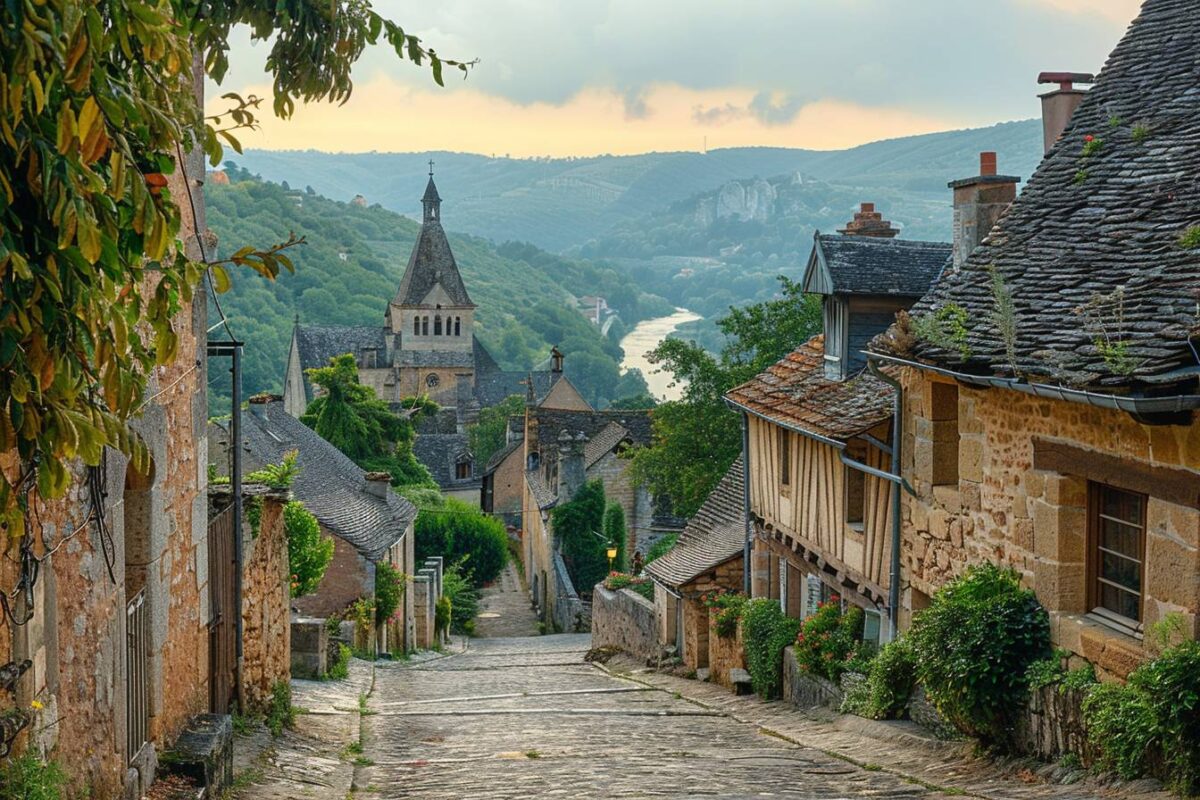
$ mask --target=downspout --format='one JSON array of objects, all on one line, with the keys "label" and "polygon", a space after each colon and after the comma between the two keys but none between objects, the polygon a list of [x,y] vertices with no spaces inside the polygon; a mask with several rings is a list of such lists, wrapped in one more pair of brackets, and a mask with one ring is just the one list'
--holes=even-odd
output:
[{"label": "downspout", "polygon": [[743,502],[744,519],[743,580],[743,592],[748,598],[752,592],[752,574],[751,570],[752,548],[752,530],[750,504],[750,464],[749,441],[749,415],[743,412],[742,417]]},{"label": "downspout", "polygon": [[902,441],[902,429],[903,389],[899,381],[883,373],[875,360],[868,357],[868,370],[875,377],[893,388],[894,392],[892,432],[891,471],[894,477],[892,481],[892,528],[891,567],[889,581],[889,618],[892,628],[893,639],[898,629],[898,616],[900,600],[901,565],[901,485],[902,479],[900,461]]},{"label": "downspout", "polygon": [[241,405],[242,379],[241,364],[242,346],[236,342],[231,349],[232,365],[232,409],[230,429],[233,457],[231,480],[233,499],[234,547],[235,677],[239,713],[245,713],[246,707],[245,687],[243,677],[244,664],[243,629],[243,573],[244,561],[243,546],[242,443],[241,432],[242,422],[241,418],[242,410]]}]

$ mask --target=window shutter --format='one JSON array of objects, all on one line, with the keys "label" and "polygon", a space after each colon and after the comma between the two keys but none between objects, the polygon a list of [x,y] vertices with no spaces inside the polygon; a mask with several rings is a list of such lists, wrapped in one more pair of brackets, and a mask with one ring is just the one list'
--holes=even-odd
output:
[{"label": "window shutter", "polygon": [[803,609],[803,616],[806,618],[816,613],[817,609],[817,605],[821,602],[822,584],[818,577],[810,575],[805,577],[805,599]]},{"label": "window shutter", "polygon": [[864,617],[863,641],[873,643],[877,646],[880,642],[882,622],[881,614],[875,610],[866,610]]}]

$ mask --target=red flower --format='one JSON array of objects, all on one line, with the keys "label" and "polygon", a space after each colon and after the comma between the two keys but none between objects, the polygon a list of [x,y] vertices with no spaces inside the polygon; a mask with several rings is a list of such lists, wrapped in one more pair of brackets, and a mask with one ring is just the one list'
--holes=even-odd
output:
[{"label": "red flower", "polygon": [[1089,143],[1093,141],[1095,137],[1093,135],[1089,134],[1084,136],[1084,141]]}]

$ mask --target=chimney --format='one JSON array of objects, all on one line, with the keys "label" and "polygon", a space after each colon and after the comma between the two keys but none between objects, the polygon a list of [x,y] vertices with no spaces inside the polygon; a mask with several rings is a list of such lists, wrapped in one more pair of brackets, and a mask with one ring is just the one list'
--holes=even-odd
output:
[{"label": "chimney", "polygon": [[948,184],[953,191],[953,265],[955,270],[959,269],[976,247],[980,244],[1016,197],[1016,188],[1020,177],[997,174],[997,155],[993,152],[982,152],[980,156],[980,167],[979,176],[953,181]]},{"label": "chimney", "polygon": [[860,207],[860,211],[855,212],[854,217],[844,228],[839,230],[840,234],[880,238],[892,238],[899,234],[899,229],[893,228],[890,222],[882,219],[882,214],[876,211],[874,203],[863,202]]},{"label": "chimney", "polygon": [[247,402],[251,413],[256,417],[263,420],[268,420],[268,415],[269,405],[274,402],[282,402],[283,399],[281,395],[275,395],[263,392],[255,395],[249,398]]},{"label": "chimney", "polygon": [[564,354],[554,345],[551,352],[551,369],[552,373],[559,374],[563,373],[564,359]]},{"label": "chimney", "polygon": [[1086,91],[1074,88],[1074,83],[1091,84],[1095,82],[1095,75],[1084,73],[1056,72],[1043,72],[1038,77],[1038,84],[1058,84],[1060,88],[1040,95],[1043,113],[1044,153],[1048,153],[1062,135],[1069,123],[1074,112],[1085,96]]},{"label": "chimney", "polygon": [[586,481],[586,475],[584,461],[584,450],[588,437],[581,431],[574,437],[567,429],[560,431],[558,439],[559,454],[558,473],[558,496],[561,501],[569,501]]},{"label": "chimney", "polygon": [[383,499],[386,499],[391,489],[391,473],[380,471],[365,473],[365,490],[369,493]]}]

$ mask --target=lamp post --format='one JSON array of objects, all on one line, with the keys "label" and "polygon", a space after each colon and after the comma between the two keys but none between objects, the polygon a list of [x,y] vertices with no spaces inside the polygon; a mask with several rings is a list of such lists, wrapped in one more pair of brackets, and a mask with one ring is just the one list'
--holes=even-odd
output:
[{"label": "lamp post", "polygon": [[609,572],[613,572],[613,564],[618,553],[618,549],[614,543],[610,543],[607,549],[607,555],[609,563]]}]

